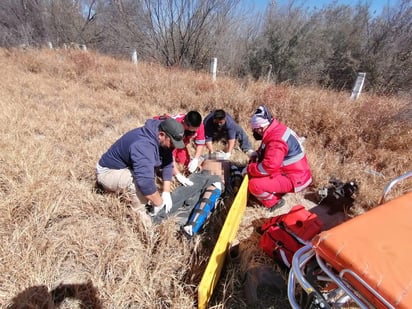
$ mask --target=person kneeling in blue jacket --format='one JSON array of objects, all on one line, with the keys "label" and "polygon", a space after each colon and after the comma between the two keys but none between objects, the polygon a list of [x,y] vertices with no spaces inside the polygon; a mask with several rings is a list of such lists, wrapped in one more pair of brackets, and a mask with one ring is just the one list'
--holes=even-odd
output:
[{"label": "person kneeling in blue jacket", "polygon": [[[128,132],[118,139],[102,156],[96,165],[97,183],[101,185],[106,192],[121,192],[125,191],[129,193],[131,198],[134,209],[140,214],[144,225],[151,219],[147,217],[145,205],[149,203],[153,206],[154,212],[156,213],[163,209],[168,213],[172,207],[171,190],[171,182],[173,174],[173,161],[172,152],[174,148],[181,149],[185,147],[183,140],[184,129],[181,123],[172,118],[164,120],[159,120],[151,119],[147,120],[143,127],[136,128]],[[157,189],[155,180],[157,168],[161,169],[163,184],[162,193],[160,194]]]}]

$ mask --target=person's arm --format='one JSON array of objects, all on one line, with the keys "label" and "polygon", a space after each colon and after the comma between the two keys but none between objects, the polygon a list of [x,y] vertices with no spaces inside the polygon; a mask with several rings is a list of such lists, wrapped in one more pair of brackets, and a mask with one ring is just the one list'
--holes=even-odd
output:
[{"label": "person's arm", "polygon": [[173,204],[173,202],[171,198],[171,181],[165,180],[163,182],[163,191],[161,195],[163,202],[163,204],[165,208],[165,212],[168,213],[169,213],[172,208]]},{"label": "person's arm", "polygon": [[207,141],[206,144],[207,150],[208,148],[209,153],[213,153],[213,148],[212,141]]},{"label": "person's arm", "polygon": [[199,159],[202,154],[203,154],[203,150],[205,145],[203,144],[197,144],[196,146],[195,155],[194,153],[194,158],[195,158]]},{"label": "person's arm", "polygon": [[199,127],[196,133],[195,142],[196,148],[194,158],[195,158],[199,159],[203,152],[206,140],[205,129],[205,125],[204,127],[203,122]]},{"label": "person's arm", "polygon": [[199,167],[200,157],[203,153],[204,144],[197,144],[196,146],[196,150],[194,156],[190,161],[188,165],[188,169],[189,173],[192,173],[196,171]]},{"label": "person's arm", "polygon": [[173,158],[173,176],[175,176],[179,173],[180,173],[179,169],[178,169],[174,156]]},{"label": "person's arm", "polygon": [[236,140],[235,139],[231,139],[229,140],[228,141],[227,147],[225,152],[228,153],[230,153],[230,155],[233,150],[235,145]]},{"label": "person's arm", "polygon": [[[204,132],[205,144],[207,149],[208,149],[210,155],[213,151],[213,144],[212,146],[213,140],[213,130],[214,132],[212,118],[212,114],[211,112],[204,120],[203,128]],[[201,132],[202,131],[198,132],[201,133]]]},{"label": "person's arm", "polygon": [[163,192],[171,192],[171,181],[163,181]]},{"label": "person's arm", "polygon": [[272,140],[268,141],[264,141],[266,146],[264,156],[261,161],[249,163],[247,171],[250,176],[255,177],[264,177],[272,174],[278,172],[282,164],[284,158],[288,151],[287,145],[284,141],[280,140]]},{"label": "person's arm", "polygon": [[157,191],[151,195],[146,196],[146,197],[151,203],[154,207],[154,214],[156,214],[164,207],[165,207],[165,211],[167,214],[170,210],[172,206],[172,202],[170,194],[171,188],[171,181],[164,180],[163,183],[163,191],[160,195],[158,191]]},{"label": "person's arm", "polygon": [[160,206],[163,204],[163,200],[161,196],[156,187],[154,171],[155,167],[153,162],[155,162],[155,158],[154,153],[156,153],[155,148],[149,143],[147,147],[138,147],[137,143],[133,145],[130,151],[131,153],[132,168],[135,184],[136,186],[150,203],[155,206]]},{"label": "person's arm", "polygon": [[145,195],[145,196],[150,203],[155,207],[158,207],[163,205],[163,200],[159,192],[157,191],[154,193],[149,195]]},{"label": "person's arm", "polygon": [[225,152],[231,154],[235,146],[236,138],[236,134],[238,126],[233,119],[233,118],[228,115],[226,117],[226,123],[227,135],[228,143]]}]

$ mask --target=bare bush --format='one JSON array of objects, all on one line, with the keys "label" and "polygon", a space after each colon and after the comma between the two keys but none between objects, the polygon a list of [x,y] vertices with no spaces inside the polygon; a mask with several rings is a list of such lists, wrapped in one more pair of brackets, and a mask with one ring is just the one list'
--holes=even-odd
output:
[{"label": "bare bush", "polygon": [[29,45],[35,45],[44,40],[47,34],[46,29],[45,7],[41,1],[31,0],[16,1],[10,0],[5,0],[0,2],[0,46],[14,46],[22,44]]},{"label": "bare bush", "polygon": [[161,63],[165,65],[208,70],[211,57],[217,57],[219,62],[218,69],[220,75],[261,78],[269,81],[299,85],[318,84],[336,89],[351,89],[359,70],[367,74],[365,89],[388,94],[405,92],[409,93],[411,80],[412,20],[412,9],[410,0],[400,0],[387,8],[380,14],[371,14],[370,4],[360,4],[356,6],[342,5],[335,3],[319,8],[310,8],[294,0],[282,5],[273,2],[268,5],[262,25],[259,21],[262,13],[246,10],[239,0],[199,0],[195,1],[153,0],[136,1],[132,0],[63,0],[59,1],[31,0],[14,1],[5,0],[0,2],[0,46],[45,46],[47,41],[57,47],[71,41],[108,54],[129,57],[136,50],[138,59]]}]

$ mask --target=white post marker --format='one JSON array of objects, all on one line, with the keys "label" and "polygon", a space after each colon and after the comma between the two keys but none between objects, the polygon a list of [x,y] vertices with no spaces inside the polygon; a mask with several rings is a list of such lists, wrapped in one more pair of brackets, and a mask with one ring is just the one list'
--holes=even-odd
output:
[{"label": "white post marker", "polygon": [[47,44],[49,49],[53,49],[52,41],[51,43],[50,40]]},{"label": "white post marker", "polygon": [[132,62],[133,64],[137,64],[137,52],[135,49],[132,54]]},{"label": "white post marker", "polygon": [[352,91],[351,97],[350,97],[352,100],[356,100],[359,96],[362,90],[366,74],[367,73],[359,72],[353,88]]},{"label": "white post marker", "polygon": [[215,81],[216,80],[217,64],[217,58],[212,58],[211,61],[211,65],[210,70],[212,77],[212,81]]},{"label": "white post marker", "polygon": [[272,69],[272,64],[269,64],[269,68],[267,76],[267,83],[271,82],[270,81]]}]

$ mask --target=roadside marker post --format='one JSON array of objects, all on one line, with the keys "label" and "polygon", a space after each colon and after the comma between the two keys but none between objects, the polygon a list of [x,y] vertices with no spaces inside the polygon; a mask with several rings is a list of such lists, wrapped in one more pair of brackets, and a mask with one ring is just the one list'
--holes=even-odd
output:
[{"label": "roadside marker post", "polygon": [[212,58],[211,61],[211,65],[210,70],[212,78],[212,81],[216,81],[217,65],[217,58]]},{"label": "roadside marker post", "polygon": [[353,88],[352,91],[351,97],[350,97],[352,100],[356,100],[359,96],[361,92],[363,87],[366,74],[367,73],[359,72]]}]

